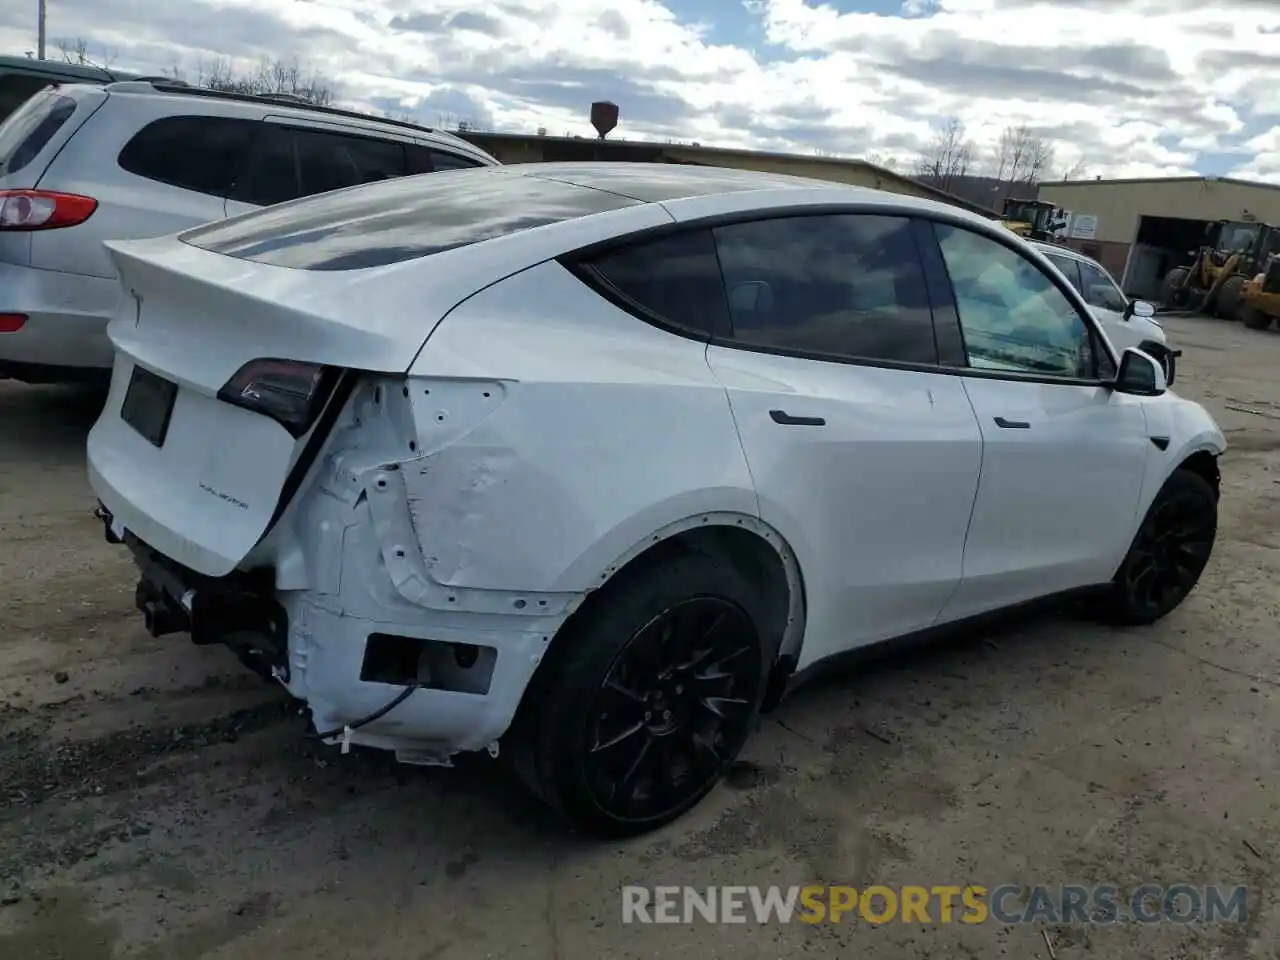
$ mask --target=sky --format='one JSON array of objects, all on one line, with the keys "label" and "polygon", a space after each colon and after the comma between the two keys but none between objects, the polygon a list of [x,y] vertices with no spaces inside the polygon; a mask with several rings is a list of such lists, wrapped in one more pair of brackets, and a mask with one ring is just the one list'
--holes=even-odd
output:
[{"label": "sky", "polygon": [[[621,107],[616,138],[691,141],[709,145],[893,160],[909,170],[945,117],[962,119],[980,162],[991,158],[1002,128],[1025,123],[1054,144],[1058,174],[1082,164],[1089,176],[1124,177],[1205,174],[1280,182],[1280,0],[916,0],[490,0],[482,5],[469,0],[48,0],[49,55],[58,55],[55,41],[84,38],[92,57],[125,69],[159,72],[178,65],[192,75],[199,65],[225,56],[247,71],[265,56],[291,58],[325,73],[344,104],[451,126],[461,119],[498,131],[593,135],[588,116],[592,100],[611,99]],[[18,53],[35,49],[35,0],[0,2],[0,51]]]}]

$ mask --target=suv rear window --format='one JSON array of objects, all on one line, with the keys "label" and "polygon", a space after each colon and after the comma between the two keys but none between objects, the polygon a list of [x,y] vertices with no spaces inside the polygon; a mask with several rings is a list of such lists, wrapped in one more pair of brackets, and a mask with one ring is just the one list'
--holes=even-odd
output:
[{"label": "suv rear window", "polygon": [[0,126],[0,177],[16,173],[28,165],[44,148],[58,131],[75,112],[76,102],[68,97],[57,95],[51,86],[47,91],[39,91]]},{"label": "suv rear window", "polygon": [[174,186],[223,198],[230,190],[253,133],[260,124],[251,120],[205,116],[174,116],[153,121],[136,133],[123,148],[118,158],[119,166],[131,174]]},{"label": "suv rear window", "polygon": [[454,171],[389,180],[315,197],[196,228],[182,235],[183,241],[213,252],[260,263],[310,270],[346,270],[387,265],[561,221],[635,205],[638,201],[615,194],[523,175],[506,168],[488,167],[468,172]]},{"label": "suv rear window", "polygon": [[53,83],[50,78],[17,73],[0,76],[0,124],[38,92]]}]

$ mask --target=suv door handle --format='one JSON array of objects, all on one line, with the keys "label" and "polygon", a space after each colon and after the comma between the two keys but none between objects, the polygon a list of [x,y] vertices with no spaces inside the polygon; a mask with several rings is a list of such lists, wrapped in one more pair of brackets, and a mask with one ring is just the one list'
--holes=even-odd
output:
[{"label": "suv door handle", "polygon": [[1020,421],[1010,420],[1000,416],[995,416],[994,421],[998,427],[1008,429],[1030,429],[1030,423],[1025,421]]},{"label": "suv door handle", "polygon": [[776,423],[782,425],[825,426],[826,422],[824,418],[820,417],[793,416],[782,410],[775,409],[769,412],[772,420]]}]

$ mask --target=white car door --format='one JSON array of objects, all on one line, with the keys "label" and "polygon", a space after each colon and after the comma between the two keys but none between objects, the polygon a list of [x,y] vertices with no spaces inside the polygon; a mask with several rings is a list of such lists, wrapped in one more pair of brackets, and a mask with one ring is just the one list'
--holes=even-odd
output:
[{"label": "white car door", "polygon": [[960,580],[964,538],[979,474],[981,435],[960,378],[936,373],[937,350],[922,268],[908,219],[862,215],[804,215],[724,225],[713,231],[731,306],[732,336],[708,346],[707,360],[727,390],[758,496],[761,516],[785,536],[796,552],[805,579],[806,633],[799,666],[839,651],[931,626]]},{"label": "white car door", "polygon": [[1086,310],[1078,308],[1057,280],[1015,249],[978,232],[951,225],[933,225],[949,278],[964,345],[966,375],[960,377],[977,416],[983,438],[982,472],[966,544],[962,582],[942,616],[955,619],[1110,579],[1129,544],[1150,447],[1142,399],[1113,391],[1104,382],[1114,376],[1115,362],[1096,333]]}]

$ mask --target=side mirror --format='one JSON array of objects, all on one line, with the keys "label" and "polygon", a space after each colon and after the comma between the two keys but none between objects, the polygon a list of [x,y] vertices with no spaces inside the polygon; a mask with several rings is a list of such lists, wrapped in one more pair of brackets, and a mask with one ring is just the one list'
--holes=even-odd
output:
[{"label": "side mirror", "polygon": [[1132,300],[1128,304],[1124,312],[1124,317],[1126,320],[1133,317],[1137,317],[1146,319],[1155,316],[1156,310],[1153,304],[1143,300]]},{"label": "side mirror", "polygon": [[1166,392],[1167,386],[1165,372],[1161,364],[1148,354],[1136,348],[1131,347],[1125,349],[1122,354],[1117,375],[1111,386],[1116,392],[1138,396],[1159,396]]}]

